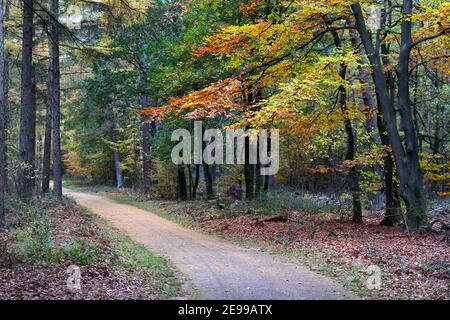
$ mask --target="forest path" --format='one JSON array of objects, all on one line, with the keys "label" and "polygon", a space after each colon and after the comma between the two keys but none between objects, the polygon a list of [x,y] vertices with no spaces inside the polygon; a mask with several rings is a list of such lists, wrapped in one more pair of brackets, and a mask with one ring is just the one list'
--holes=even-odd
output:
[{"label": "forest path", "polygon": [[102,196],[82,193],[64,189],[65,195],[74,198],[77,203],[110,221],[113,225],[136,241],[147,246],[155,253],[167,259],[185,276],[191,280],[201,299],[222,299],[226,300],[235,299],[239,300],[254,299],[258,300],[273,299],[293,299],[297,300],[312,299],[351,299],[352,297],[339,285],[310,271],[304,267],[290,262],[285,259],[235,245],[198,231],[190,230],[147,211],[128,205],[121,204]]}]

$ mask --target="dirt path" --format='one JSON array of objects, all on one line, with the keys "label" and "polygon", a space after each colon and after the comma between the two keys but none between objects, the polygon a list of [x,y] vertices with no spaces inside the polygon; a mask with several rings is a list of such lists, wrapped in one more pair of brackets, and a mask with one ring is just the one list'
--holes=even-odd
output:
[{"label": "dirt path", "polygon": [[147,246],[155,253],[168,259],[175,267],[192,281],[202,299],[347,299],[352,298],[341,286],[300,266],[280,258],[259,252],[255,250],[243,248],[203,233],[185,228],[149,212],[132,206],[121,204],[101,196],[76,192],[69,190],[64,190],[65,194],[73,198],[80,204],[107,219],[117,228],[130,236],[135,240]]}]

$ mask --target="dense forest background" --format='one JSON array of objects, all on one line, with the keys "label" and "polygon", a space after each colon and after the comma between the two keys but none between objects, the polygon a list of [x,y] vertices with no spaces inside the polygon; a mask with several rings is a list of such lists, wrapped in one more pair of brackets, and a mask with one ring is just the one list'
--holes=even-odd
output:
[{"label": "dense forest background", "polygon": [[[365,1],[328,0],[318,1],[238,0],[135,1],[131,0],[74,1],[64,0],[2,0],[0,108],[0,193],[10,199],[17,194],[25,202],[50,190],[50,179],[57,197],[62,197],[62,176],[96,184],[116,184],[118,189],[129,188],[155,198],[210,199],[226,195],[250,200],[261,199],[274,192],[290,192],[310,195],[345,206],[356,224],[363,222],[366,209],[383,213],[382,225],[404,224],[409,230],[429,227],[435,219],[434,212],[448,210],[449,174],[449,3],[441,0]],[[261,165],[251,165],[247,156],[245,165],[173,164],[170,159],[173,129],[183,128],[193,132],[195,120],[202,120],[205,128],[280,128],[280,172],[273,177],[261,177]],[[0,221],[6,223],[3,195],[0,201]]]}]

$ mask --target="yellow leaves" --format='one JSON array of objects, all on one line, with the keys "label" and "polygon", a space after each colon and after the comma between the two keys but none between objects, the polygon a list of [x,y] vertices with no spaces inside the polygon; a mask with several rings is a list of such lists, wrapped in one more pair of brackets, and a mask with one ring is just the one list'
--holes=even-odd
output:
[{"label": "yellow leaves", "polygon": [[[427,155],[423,155],[420,164],[422,169],[425,173],[426,178],[432,181],[439,182],[443,182],[447,181],[447,186],[450,187],[450,162],[442,155],[435,155],[429,154]],[[438,192],[438,195],[443,196],[450,195],[450,192],[445,191],[443,192]]]}]

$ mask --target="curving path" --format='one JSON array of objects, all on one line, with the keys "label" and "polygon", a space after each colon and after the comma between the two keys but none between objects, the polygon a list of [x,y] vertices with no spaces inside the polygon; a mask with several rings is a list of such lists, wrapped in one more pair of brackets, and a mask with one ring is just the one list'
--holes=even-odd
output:
[{"label": "curving path", "polygon": [[310,299],[351,299],[352,297],[339,285],[310,271],[306,268],[281,258],[235,245],[198,231],[190,230],[158,216],[150,212],[128,205],[121,204],[101,196],[77,192],[65,189],[63,193],[73,198],[82,206],[87,208],[110,221],[114,226],[138,242],[147,246],[155,253],[166,258],[182,273],[190,279],[199,293],[201,299],[247,300],[293,299],[297,300]]}]

